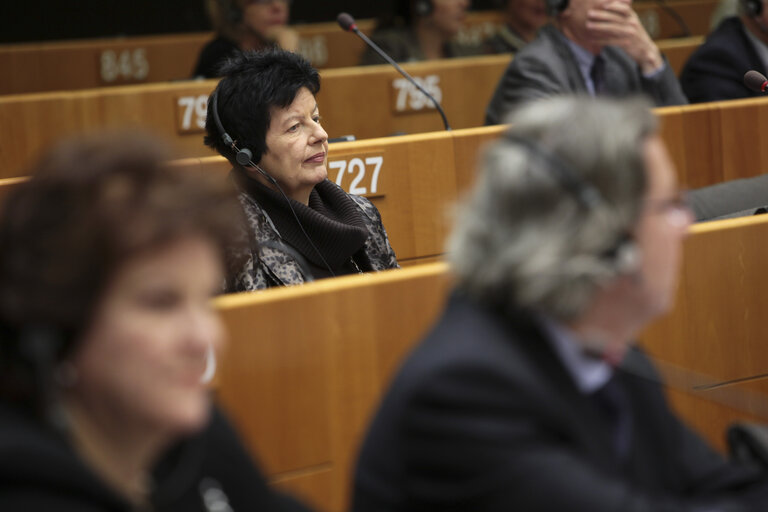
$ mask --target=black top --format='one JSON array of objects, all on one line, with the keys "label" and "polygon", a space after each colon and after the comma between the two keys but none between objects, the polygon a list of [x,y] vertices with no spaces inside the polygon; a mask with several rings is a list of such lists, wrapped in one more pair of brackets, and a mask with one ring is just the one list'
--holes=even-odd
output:
[{"label": "black top", "polygon": [[[315,279],[374,270],[363,249],[369,234],[360,209],[347,195],[344,191],[327,180],[316,185],[310,194],[308,206],[289,198],[290,203],[306,234],[302,230],[282,194],[265,186],[258,181],[240,172],[232,173],[239,187],[247,192],[260,204],[274,224],[283,241],[298,251],[306,260]],[[333,273],[329,272],[328,265]]]},{"label": "black top", "polygon": [[[132,506],[103,482],[78,456],[65,437],[32,418],[0,402],[0,510],[34,512],[131,512]],[[154,471],[154,486],[150,506],[153,511],[208,512],[202,497],[205,488],[218,487],[233,510],[258,510],[278,512],[307,512],[306,508],[293,500],[275,493],[267,487],[265,480],[248,455],[234,431],[220,411],[214,409],[210,423],[202,432],[179,443],[166,453]]]},{"label": "black top", "polygon": [[651,363],[637,350],[631,350],[614,375],[626,392],[626,404],[630,412],[628,444],[620,454],[614,424],[607,420],[592,397],[582,393],[552,347],[548,336],[529,312],[512,308],[503,312],[459,295],[453,296],[436,325],[402,365],[383,398],[360,451],[354,485],[353,510],[357,512],[508,511],[644,512],[765,511],[768,500],[768,476],[757,467],[728,463],[678,420],[668,406]]},{"label": "black top", "polygon": [[686,63],[680,75],[680,82],[684,92],[691,103],[715,101],[761,96],[762,93],[749,90],[743,83],[743,75],[750,70],[756,70],[763,74],[767,73],[766,69],[753,44],[746,35],[744,26],[737,16],[722,21],[715,31],[710,34],[707,39],[692,55]]},{"label": "black top", "polygon": [[207,43],[202,49],[193,73],[193,78],[217,78],[222,76],[219,72],[220,66],[229,58],[234,56],[241,51],[240,47],[234,42],[226,38],[220,36]]}]

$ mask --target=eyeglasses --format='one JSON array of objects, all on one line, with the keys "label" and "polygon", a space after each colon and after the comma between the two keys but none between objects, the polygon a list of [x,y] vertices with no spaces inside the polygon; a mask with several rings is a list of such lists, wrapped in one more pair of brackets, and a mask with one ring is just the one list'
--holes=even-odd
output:
[{"label": "eyeglasses", "polygon": [[645,205],[653,212],[662,213],[667,215],[671,223],[678,224],[690,224],[691,210],[687,190],[679,188],[673,197],[662,199],[646,198],[644,201]]}]

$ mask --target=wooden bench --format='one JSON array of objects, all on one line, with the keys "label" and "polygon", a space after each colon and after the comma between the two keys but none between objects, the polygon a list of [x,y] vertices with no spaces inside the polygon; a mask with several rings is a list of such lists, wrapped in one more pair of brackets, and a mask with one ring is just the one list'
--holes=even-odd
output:
[{"label": "wooden bench", "polygon": [[[185,80],[190,78],[200,50],[214,36],[210,31],[186,34],[107,38],[87,40],[0,45],[0,68],[6,71],[0,75],[0,94],[19,94],[48,91],[82,89],[133,83],[144,83]],[[293,25],[300,37],[299,51],[320,68],[356,66],[365,45],[353,34],[343,32],[335,22]],[[681,36],[681,28],[665,8],[654,2],[636,2],[634,6],[653,39],[663,39]],[[666,4],[668,9],[674,9],[686,22],[695,36],[706,35],[715,0],[683,0]],[[477,44],[493,33],[504,20],[499,11],[469,12],[465,27],[457,38],[461,41]],[[375,27],[375,20],[367,19],[358,21],[361,31],[370,35]]]},{"label": "wooden bench", "polygon": [[[368,196],[380,210],[392,244],[401,262],[405,264],[432,259],[443,252],[445,238],[448,232],[450,206],[474,181],[478,157],[484,145],[498,137],[505,127],[494,126],[331,144],[329,154],[329,179],[340,184],[347,191]],[[768,100],[747,100],[658,109],[662,128],[661,133],[677,166],[681,184],[689,188],[707,186],[730,179],[756,176],[768,168],[768,153],[759,139],[768,124]],[[178,160],[176,165],[201,172],[220,172],[224,178],[230,167],[226,160],[218,156]],[[18,183],[18,179],[0,180],[0,201],[4,192]]]},{"label": "wooden bench", "polygon": [[[107,38],[88,40],[0,45],[0,69],[6,70],[0,79],[0,94],[18,94],[48,91],[82,89],[124,84],[187,80],[191,78],[200,50],[215,35],[210,32],[134,37]],[[343,32],[335,22],[293,25],[300,37],[299,51],[320,68],[356,66],[364,45],[356,36]],[[361,20],[358,24],[363,32],[371,33],[375,24],[373,20]]]},{"label": "wooden bench", "polygon": [[[346,510],[357,451],[373,411],[400,361],[423,335],[438,315],[451,283],[446,265],[438,263],[372,275],[345,277],[297,287],[220,297],[216,302],[230,334],[230,342],[221,363],[217,390],[222,403],[236,420],[248,443],[263,461],[268,475],[281,487],[297,491],[323,510]],[[727,422],[755,417],[749,411],[740,411],[690,395],[690,386],[700,381],[685,379],[690,375],[706,375],[711,382],[764,372],[768,364],[768,353],[764,349],[764,312],[768,306],[764,291],[768,285],[768,273],[764,269],[765,241],[768,237],[768,216],[715,222],[693,226],[687,239],[677,305],[670,314],[642,334],[642,344],[669,369],[673,365],[685,369],[675,383],[687,392],[672,392],[673,404],[693,426],[718,447],[723,448],[722,433]],[[768,393],[768,386],[763,383],[740,387]]]},{"label": "wooden bench", "polygon": [[[150,84],[94,89],[83,91],[0,96],[0,178],[18,176],[31,157],[43,147],[65,135],[119,126],[140,126],[149,128],[174,141],[184,155],[192,157],[208,156],[212,153],[201,143],[208,96],[217,82],[211,80],[170,84]],[[421,133],[443,129],[440,116],[426,99],[388,66],[372,66],[368,68],[343,68],[322,71],[322,87],[318,100],[324,124],[331,138],[351,134],[360,139],[403,133]],[[499,55],[408,64],[404,66],[438,94],[454,129],[482,126],[485,109],[500,77],[509,62],[509,56]]]},{"label": "wooden bench", "polygon": [[[193,157],[209,156],[213,153],[201,143],[208,97],[216,84],[216,80],[170,84],[149,84],[95,89],[82,91],[0,96],[0,178],[17,176],[39,150],[66,135],[113,127],[138,126],[146,127],[174,141],[183,155]],[[417,133],[442,129],[442,123],[435,109],[427,105],[421,93],[414,92],[389,66],[374,66],[367,68],[343,68],[322,71],[322,89],[317,98],[324,124],[331,137],[352,134],[361,139],[400,133]],[[432,89],[439,88],[446,114],[455,129],[482,125],[485,109],[498,79],[509,60],[509,56],[495,56],[413,63],[405,66],[416,76],[428,83]]]},{"label": "wooden bench", "polygon": [[675,75],[679,77],[685,64],[694,51],[704,42],[704,36],[694,36],[692,37],[673,39],[667,39],[656,42],[660,50],[667,58],[670,65],[674,71]]}]

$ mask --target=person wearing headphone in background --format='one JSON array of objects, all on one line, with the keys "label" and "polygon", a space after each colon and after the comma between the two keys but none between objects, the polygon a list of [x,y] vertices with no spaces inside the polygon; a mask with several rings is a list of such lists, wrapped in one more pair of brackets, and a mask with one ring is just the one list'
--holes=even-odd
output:
[{"label": "person wearing headphone in background", "polygon": [[[379,46],[397,62],[408,62],[477,55],[483,53],[482,46],[466,45],[455,41],[455,37],[464,26],[467,11],[470,6],[470,0],[396,0],[394,13],[380,20],[371,38]],[[385,64],[384,60],[370,48],[366,47],[360,59],[360,65]]]},{"label": "person wearing headphone in background", "polygon": [[690,57],[682,71],[680,81],[684,91],[690,102],[694,103],[762,96],[761,92],[752,91],[743,84],[744,74],[750,70],[755,70],[765,75],[768,70],[768,11],[764,6],[763,0],[738,0],[739,16],[726,18],[707,39]]},{"label": "person wearing headphone in background", "polygon": [[271,491],[222,413],[212,405],[208,384],[212,353],[222,345],[224,332],[211,300],[221,289],[224,250],[238,234],[232,219],[242,213],[230,185],[223,180],[167,166],[168,151],[150,135],[118,133],[65,142],[42,158],[28,174],[33,177],[6,196],[0,214],[0,501],[0,510],[34,512],[129,512],[133,511],[196,512],[258,510],[278,512],[306,512],[306,507]]},{"label": "person wearing headphone in background", "polygon": [[485,40],[484,45],[487,53],[515,53],[528,43],[534,39],[539,29],[549,21],[545,0],[499,0],[498,6],[503,9],[504,21],[495,34]]},{"label": "person wearing headphone in background", "polygon": [[320,87],[320,74],[300,55],[280,49],[271,49],[260,52],[244,52],[230,59],[224,69],[224,76],[209,99],[205,143],[233,163],[231,178],[237,188],[246,216],[242,243],[231,248],[227,291],[243,291],[303,283],[314,279],[390,269],[399,267],[377,209],[367,198],[347,193],[327,178],[328,136],[322,126],[316,96]]},{"label": "person wearing headphone in background", "polygon": [[619,97],[642,93],[648,96],[656,106],[678,105],[688,103],[673,71],[641,24],[629,0],[546,0],[548,10],[554,19],[554,24],[543,27],[536,38],[517,54],[504,73],[486,110],[485,124],[499,124],[505,122],[505,117],[522,103],[534,99],[557,94],[569,94],[602,95]]},{"label": "person wearing headphone in background", "polygon": [[205,45],[201,51],[193,73],[194,78],[216,78],[221,76],[220,67],[226,59],[242,51],[263,49],[269,47],[279,47],[291,51],[297,51],[299,46],[299,37],[297,32],[288,26],[290,5],[293,0],[208,0],[207,7],[217,36]]},{"label": "person wearing headphone in background", "polygon": [[683,240],[693,219],[677,188],[675,169],[657,132],[657,122],[644,99],[592,99],[572,96],[546,99],[521,107],[511,119],[511,128],[485,153],[476,185],[460,213],[446,253],[455,277],[455,289],[435,327],[407,358],[385,394],[364,441],[355,473],[352,510],[359,512],[394,510],[422,511],[685,512],[764,511],[768,498],[768,475],[759,467],[728,462],[677,419],[669,408],[651,362],[631,342],[643,327],[670,308],[675,294]]}]

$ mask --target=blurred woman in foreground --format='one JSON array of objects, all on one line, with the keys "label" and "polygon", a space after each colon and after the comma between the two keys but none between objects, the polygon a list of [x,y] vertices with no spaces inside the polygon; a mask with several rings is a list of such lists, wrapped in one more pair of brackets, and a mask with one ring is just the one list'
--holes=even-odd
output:
[{"label": "blurred woman in foreground", "polygon": [[40,161],[29,180],[7,197],[0,212],[0,487],[0,510],[50,511],[213,510],[302,510],[299,506],[272,495],[223,416],[213,408],[203,377],[210,353],[222,343],[222,327],[210,299],[222,287],[222,248],[229,243],[239,208],[228,185],[185,170],[166,168],[164,150],[150,138],[121,134],[63,144]]}]

